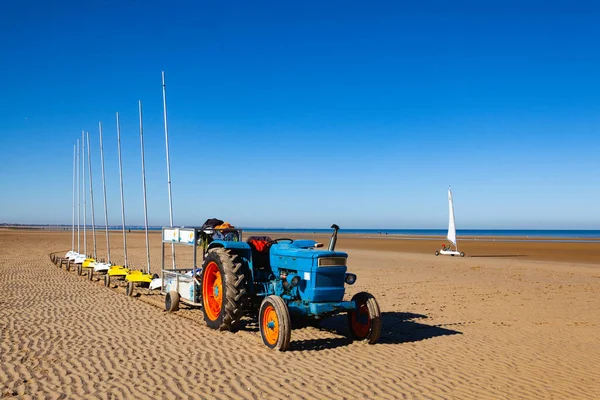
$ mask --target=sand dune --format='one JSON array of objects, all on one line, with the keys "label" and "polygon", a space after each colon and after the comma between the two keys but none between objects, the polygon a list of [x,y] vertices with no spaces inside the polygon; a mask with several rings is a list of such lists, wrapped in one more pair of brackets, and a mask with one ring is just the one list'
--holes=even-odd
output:
[{"label": "sand dune", "polygon": [[[204,325],[201,310],[185,309],[173,314],[163,312],[163,296],[141,292],[134,298],[125,297],[123,287],[109,289],[52,265],[47,253],[70,248],[70,234],[59,232],[1,230],[0,235],[0,396],[30,398],[140,398],[214,398],[218,399],[309,398],[352,399],[356,398],[489,399],[600,398],[597,376],[600,372],[600,264],[538,262],[527,258],[495,257],[437,258],[432,255],[386,250],[374,245],[375,250],[359,249],[342,239],[339,246],[349,249],[351,270],[359,275],[356,285],[348,289],[348,296],[365,289],[376,295],[383,313],[383,331],[380,344],[350,343],[346,338],[346,321],[342,316],[323,321],[319,326],[294,329],[291,350],[285,353],[270,352],[262,343],[255,323],[251,319],[240,333],[213,332]],[[130,264],[140,268],[146,267],[143,233],[128,236]],[[160,236],[155,234],[151,238],[153,271],[160,270]],[[122,242],[117,232],[111,235],[113,261],[122,261]],[[190,263],[189,254],[177,252],[178,263]],[[98,236],[98,253],[104,257],[103,237]]]}]

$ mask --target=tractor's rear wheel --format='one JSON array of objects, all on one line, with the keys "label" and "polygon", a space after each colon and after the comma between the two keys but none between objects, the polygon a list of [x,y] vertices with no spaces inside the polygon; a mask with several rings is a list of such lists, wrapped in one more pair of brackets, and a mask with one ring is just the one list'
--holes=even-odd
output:
[{"label": "tractor's rear wheel", "polygon": [[292,331],[291,321],[288,309],[282,298],[278,296],[272,295],[267,297],[262,301],[259,313],[259,326],[263,343],[268,347],[280,351],[286,351],[289,347],[291,336],[291,329]]},{"label": "tractor's rear wheel", "polygon": [[360,292],[353,296],[352,301],[356,302],[357,306],[357,310],[348,313],[348,324],[351,338],[354,340],[366,340],[369,344],[373,344],[377,342],[381,333],[381,325],[380,309],[375,297],[366,292]]},{"label": "tractor's rear wheel", "polygon": [[243,268],[243,264],[237,255],[230,252],[223,248],[217,248],[209,251],[204,261],[202,273],[202,292],[204,319],[209,328],[230,331],[236,330],[239,326],[247,300],[246,287],[245,289],[246,279]]}]

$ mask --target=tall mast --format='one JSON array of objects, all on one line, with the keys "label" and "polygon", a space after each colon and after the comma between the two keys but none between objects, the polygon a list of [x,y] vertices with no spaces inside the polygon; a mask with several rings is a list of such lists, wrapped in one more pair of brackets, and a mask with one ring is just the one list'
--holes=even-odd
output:
[{"label": "tall mast", "polygon": [[72,197],[73,195],[72,206],[72,246],[71,250],[73,253],[75,246],[75,193],[76,187],[75,189],[76,177],[76,149],[74,144],[73,151],[73,182],[72,184],[73,188],[73,192]]},{"label": "tall mast", "polygon": [[124,266],[127,267],[127,250],[126,239],[125,222],[124,199],[123,184],[122,169],[121,146],[120,124],[119,119],[119,114],[117,111],[116,116],[117,124],[118,146],[118,159],[119,163],[120,183],[121,210],[122,218],[123,244],[124,242]]},{"label": "tall mast", "polygon": [[82,146],[81,150],[82,166],[82,176],[83,184],[82,182],[83,204],[83,229],[84,249],[84,253],[87,259],[87,236],[86,232],[87,216],[87,210],[85,184],[85,141],[84,132],[82,129],[82,140],[81,144]]},{"label": "tall mast", "polygon": [[77,139],[77,145],[76,143],[77,150],[77,154],[76,156],[77,160],[76,165],[77,163],[77,206],[78,210],[77,217],[77,253],[81,255],[80,248],[80,219],[81,215],[80,194],[80,180],[79,153],[80,155],[79,139]]},{"label": "tall mast", "polygon": [[110,248],[108,228],[108,220],[107,205],[106,196],[105,175],[104,164],[103,145],[102,128],[102,124],[103,123],[99,122],[99,132],[100,148],[101,162],[102,182],[103,186],[104,208],[105,228],[107,251],[107,260],[109,264],[111,263],[110,256]]},{"label": "tall mast", "polygon": [[139,104],[139,124],[140,134],[141,156],[142,173],[143,193],[144,210],[145,232],[146,243],[147,263],[147,273],[150,274],[150,259],[149,244],[148,225],[147,202],[146,188],[145,167],[144,143],[143,136],[142,109],[142,103],[140,99]]},{"label": "tall mast", "polygon": [[[165,74],[162,70],[162,81],[163,103],[164,126],[166,149],[166,161],[167,165],[168,185],[169,206],[170,220],[170,227],[173,227],[172,195],[171,188],[170,162],[169,153],[168,126],[167,117],[166,96]],[[175,248],[173,243],[171,244],[172,250],[172,261],[173,265],[172,268],[175,269]]]},{"label": "tall mast", "polygon": [[93,186],[92,174],[91,163],[91,156],[89,136],[89,132],[86,132],[87,144],[88,167],[90,188],[91,210],[92,217],[93,247],[93,257],[95,261],[97,258],[96,235],[95,230],[95,211],[94,207]]}]

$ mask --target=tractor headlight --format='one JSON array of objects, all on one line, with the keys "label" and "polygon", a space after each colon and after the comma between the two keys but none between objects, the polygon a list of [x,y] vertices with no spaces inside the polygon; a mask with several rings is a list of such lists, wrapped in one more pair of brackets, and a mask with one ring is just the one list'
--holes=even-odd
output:
[{"label": "tractor headlight", "polygon": [[294,287],[298,285],[300,285],[299,284],[301,280],[300,276],[295,274],[288,274],[286,278],[287,281],[290,285]]},{"label": "tractor headlight", "polygon": [[346,272],[345,281],[348,285],[353,285],[356,281],[357,277],[355,274],[347,273]]}]

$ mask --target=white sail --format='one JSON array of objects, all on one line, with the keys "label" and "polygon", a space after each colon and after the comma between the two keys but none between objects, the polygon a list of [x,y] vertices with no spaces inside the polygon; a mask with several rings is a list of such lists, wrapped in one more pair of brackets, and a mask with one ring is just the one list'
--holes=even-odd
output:
[{"label": "white sail", "polygon": [[449,211],[449,223],[447,239],[456,246],[456,233],[455,220],[453,202],[451,189],[449,187],[448,191]]}]

